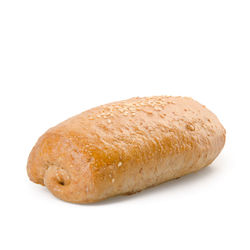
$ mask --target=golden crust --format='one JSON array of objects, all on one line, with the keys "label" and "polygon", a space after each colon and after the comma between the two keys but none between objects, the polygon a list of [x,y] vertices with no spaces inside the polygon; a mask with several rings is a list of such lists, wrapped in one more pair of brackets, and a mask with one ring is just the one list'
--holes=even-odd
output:
[{"label": "golden crust", "polygon": [[184,97],[155,96],[155,97],[136,98],[104,105],[91,109],[71,118],[48,130],[38,141],[30,153],[27,168],[29,177],[33,182],[45,185],[54,195],[63,200],[78,203],[84,203],[95,202],[119,194],[133,193],[158,184],[198,170],[210,164],[217,156],[223,148],[225,141],[225,130],[215,115],[203,106],[190,98]]}]

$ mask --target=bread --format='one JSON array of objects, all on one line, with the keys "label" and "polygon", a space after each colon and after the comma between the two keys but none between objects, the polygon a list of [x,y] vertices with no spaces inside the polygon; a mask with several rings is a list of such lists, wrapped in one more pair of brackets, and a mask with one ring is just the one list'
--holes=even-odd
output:
[{"label": "bread", "polygon": [[69,119],[50,129],[40,137],[30,154],[27,166],[28,175],[31,181],[44,185],[57,197],[63,200],[76,203],[86,203],[95,202],[115,195],[135,193],[144,189],[187,174],[198,170],[212,163],[224,146],[225,140],[225,130],[215,115],[204,106],[190,98],[184,97],[154,96],[156,97],[133,98],[100,106],[84,112]]}]

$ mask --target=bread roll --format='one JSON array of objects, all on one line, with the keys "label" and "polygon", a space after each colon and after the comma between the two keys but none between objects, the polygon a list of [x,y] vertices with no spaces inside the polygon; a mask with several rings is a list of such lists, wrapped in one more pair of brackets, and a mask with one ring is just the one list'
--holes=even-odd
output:
[{"label": "bread roll", "polygon": [[68,202],[81,203],[87,203],[99,201],[112,196],[123,194],[131,194],[172,179],[177,178],[200,169],[211,164],[223,148],[225,141],[225,130],[215,115],[204,106],[190,98],[184,97],[156,96],[155,97],[135,98],[103,105],[84,112],[71,118],[48,130],[45,134],[41,136],[32,150],[28,159],[27,170],[30,180],[36,183],[44,185],[57,197]]}]

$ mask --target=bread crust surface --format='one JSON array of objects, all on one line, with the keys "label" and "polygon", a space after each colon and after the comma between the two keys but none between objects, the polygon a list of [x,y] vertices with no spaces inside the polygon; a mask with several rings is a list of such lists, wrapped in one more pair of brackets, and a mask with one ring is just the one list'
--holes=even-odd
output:
[{"label": "bread crust surface", "polygon": [[44,185],[57,197],[63,200],[76,203],[86,203],[95,202],[113,196],[121,194],[128,194],[140,191],[148,187],[157,185],[168,180],[177,178],[200,169],[211,164],[221,151],[225,142],[225,130],[215,115],[204,106],[190,98],[186,97],[154,96],[155,97],[133,98],[104,105],[88,110],[65,121],[50,129],[40,137],[30,154],[27,166],[28,175],[31,181]]}]

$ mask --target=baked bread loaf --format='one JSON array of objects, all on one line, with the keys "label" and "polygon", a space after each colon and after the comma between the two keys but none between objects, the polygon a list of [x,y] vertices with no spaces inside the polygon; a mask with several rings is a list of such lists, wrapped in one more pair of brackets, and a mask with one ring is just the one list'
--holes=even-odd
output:
[{"label": "baked bread loaf", "polygon": [[48,130],[45,134],[41,136],[31,152],[28,160],[27,169],[28,175],[31,181],[44,185],[57,197],[63,200],[76,203],[86,203],[95,202],[113,196],[121,194],[131,194],[172,179],[177,178],[200,169],[211,164],[223,148],[225,141],[225,130],[215,115],[204,106],[190,98],[184,97],[156,96],[155,97],[133,98],[100,106],[84,112],[71,118]]}]

